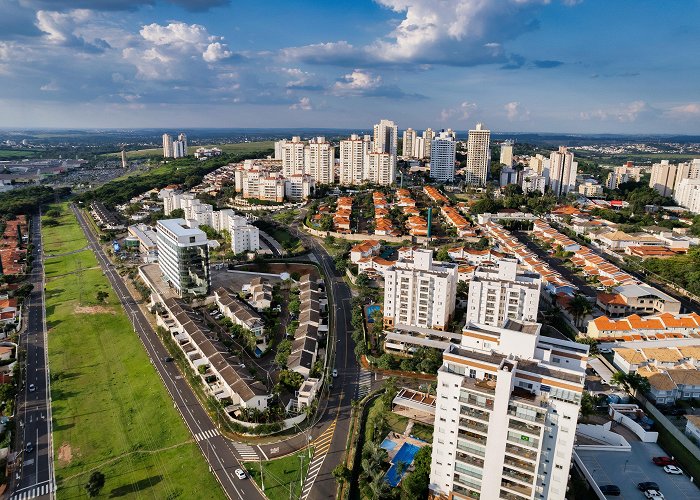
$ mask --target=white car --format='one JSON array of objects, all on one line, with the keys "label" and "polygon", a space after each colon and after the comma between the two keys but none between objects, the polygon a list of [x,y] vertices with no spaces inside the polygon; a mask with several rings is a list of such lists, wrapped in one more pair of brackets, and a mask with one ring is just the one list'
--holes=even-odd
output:
[{"label": "white car", "polygon": [[338,372],[336,368],[334,368],[332,372],[332,374],[333,378],[337,378],[338,374]]},{"label": "white car", "polygon": [[36,391],[36,386],[33,384],[29,384],[28,388],[30,393],[31,392],[32,392]]},{"label": "white car", "polygon": [[678,467],[674,465],[667,465],[663,468],[666,473],[674,475],[682,475],[683,471]]},{"label": "white car", "polygon": [[608,348],[601,348],[600,350],[599,348],[599,353],[604,354],[608,354],[612,353],[612,350]]},{"label": "white car", "polygon": [[241,469],[236,469],[235,472],[236,476],[241,480],[246,479],[247,477],[246,472]]},{"label": "white car", "polygon": [[663,494],[660,491],[651,489],[653,490],[648,490],[644,492],[644,494],[647,499],[658,500],[664,500],[665,498]]}]

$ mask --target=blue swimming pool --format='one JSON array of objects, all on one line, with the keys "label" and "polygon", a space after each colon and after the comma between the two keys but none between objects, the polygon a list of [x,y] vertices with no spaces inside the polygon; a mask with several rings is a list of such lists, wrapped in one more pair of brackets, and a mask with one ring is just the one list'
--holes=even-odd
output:
[{"label": "blue swimming pool", "polygon": [[368,317],[367,322],[369,323],[373,323],[374,321],[373,316],[372,318],[373,313],[374,313],[380,310],[380,306],[378,305],[371,305],[366,308],[367,319]]},{"label": "blue swimming pool", "polygon": [[381,444],[380,447],[388,451],[392,451],[396,446],[397,443],[387,438],[385,438]]},{"label": "blue swimming pool", "polygon": [[[385,480],[390,486],[395,487],[398,485],[408,468],[412,463],[416,454],[420,448],[419,447],[409,443],[404,443],[398,451],[392,461],[392,465],[385,475]],[[403,464],[403,471],[400,475],[398,472],[398,465],[399,463]]]}]

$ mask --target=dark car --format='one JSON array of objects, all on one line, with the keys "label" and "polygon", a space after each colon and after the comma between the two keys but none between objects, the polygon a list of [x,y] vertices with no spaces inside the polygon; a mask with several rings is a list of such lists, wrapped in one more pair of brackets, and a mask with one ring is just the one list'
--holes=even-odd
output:
[{"label": "dark car", "polygon": [[621,492],[620,488],[616,485],[604,485],[600,486],[600,488],[601,492],[605,495],[614,496],[618,496],[622,493]]},{"label": "dark car", "polygon": [[675,461],[671,458],[666,456],[660,456],[658,457],[653,457],[652,460],[655,465],[660,466],[675,465]]},{"label": "dark car", "polygon": [[169,356],[165,356],[163,359],[164,362],[172,362],[173,360],[173,358]]},{"label": "dark car", "polygon": [[657,490],[657,492],[659,488],[657,483],[653,482],[639,482],[637,488],[641,491],[653,490]]}]

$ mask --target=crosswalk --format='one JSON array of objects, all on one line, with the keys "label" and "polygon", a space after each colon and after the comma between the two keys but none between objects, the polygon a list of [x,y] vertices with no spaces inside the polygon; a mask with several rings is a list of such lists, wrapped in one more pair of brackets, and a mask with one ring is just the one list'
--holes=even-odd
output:
[{"label": "crosswalk", "polygon": [[236,450],[241,457],[243,461],[255,461],[259,460],[259,456],[252,446],[248,445],[244,443],[233,443],[233,445]]},{"label": "crosswalk", "polygon": [[372,372],[361,368],[359,374],[359,379],[357,389],[357,399],[362,399],[370,392],[373,374]]},{"label": "crosswalk", "polygon": [[14,493],[10,498],[10,500],[26,500],[36,498],[42,496],[47,495],[53,491],[55,491],[54,484],[46,482],[44,484],[32,487],[20,492]]},{"label": "crosswalk", "polygon": [[194,435],[196,441],[198,442],[218,436],[220,433],[215,429],[211,429],[209,430],[200,432]]},{"label": "crosswalk", "polygon": [[314,449],[312,458],[302,490],[301,500],[306,500],[310,494],[314,483],[319,473],[324,460],[330,448],[336,425],[337,420],[334,420],[328,428],[310,444]]}]

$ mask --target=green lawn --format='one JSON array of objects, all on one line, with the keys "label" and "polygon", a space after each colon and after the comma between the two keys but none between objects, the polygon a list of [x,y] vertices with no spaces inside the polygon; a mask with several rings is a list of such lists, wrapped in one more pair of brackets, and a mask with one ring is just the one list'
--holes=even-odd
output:
[{"label": "green lawn", "polygon": [[[264,492],[268,499],[273,500],[286,500],[290,498],[299,498],[301,491],[301,482],[306,476],[309,464],[308,452],[302,452],[279,459],[270,461],[262,462],[265,487]],[[259,462],[246,462],[244,465],[253,480],[262,488],[262,485]],[[299,456],[303,457],[303,469],[300,476],[300,465],[302,465],[302,460]]]},{"label": "green lawn", "polygon": [[[274,148],[274,141],[262,141],[255,142],[228,144],[210,145],[202,146],[207,148],[218,147],[225,153],[245,153],[268,150]],[[163,148],[153,148],[131,151],[127,151],[127,158],[131,159],[136,158],[142,158],[152,156],[162,156],[163,152]],[[120,157],[121,152],[107,154],[104,156],[113,157]],[[189,153],[194,154],[195,149],[200,146],[189,146]]]},{"label": "green lawn", "polygon": [[[100,470],[107,478],[101,495],[111,497],[154,498],[158,499],[203,498],[225,498],[178,414],[131,326],[107,280],[99,269],[88,269],[79,274],[72,274],[47,281],[46,301],[49,342],[56,479],[58,484],[57,498],[87,498],[83,487],[92,470]],[[74,233],[78,222],[71,216],[64,219],[66,233]],[[98,303],[95,296],[98,290],[109,291],[107,303]],[[57,251],[63,251],[71,245],[86,245],[70,238],[65,249],[57,244]]]},{"label": "green lawn", "polygon": [[433,428],[427,425],[420,424],[416,423],[413,427],[411,433],[413,436],[429,443],[432,443],[433,439]]},{"label": "green lawn", "polygon": [[74,218],[67,205],[59,205],[62,207],[61,212],[61,216],[56,219],[61,223],[57,226],[51,227],[42,224],[43,246],[44,255],[64,253],[78,250],[87,246],[87,242],[80,227],[74,222]]},{"label": "green lawn", "polygon": [[78,252],[58,257],[47,257],[45,260],[45,274],[47,279],[51,279],[55,277],[64,275],[81,269],[84,270],[98,266],[95,254],[88,250]]}]

